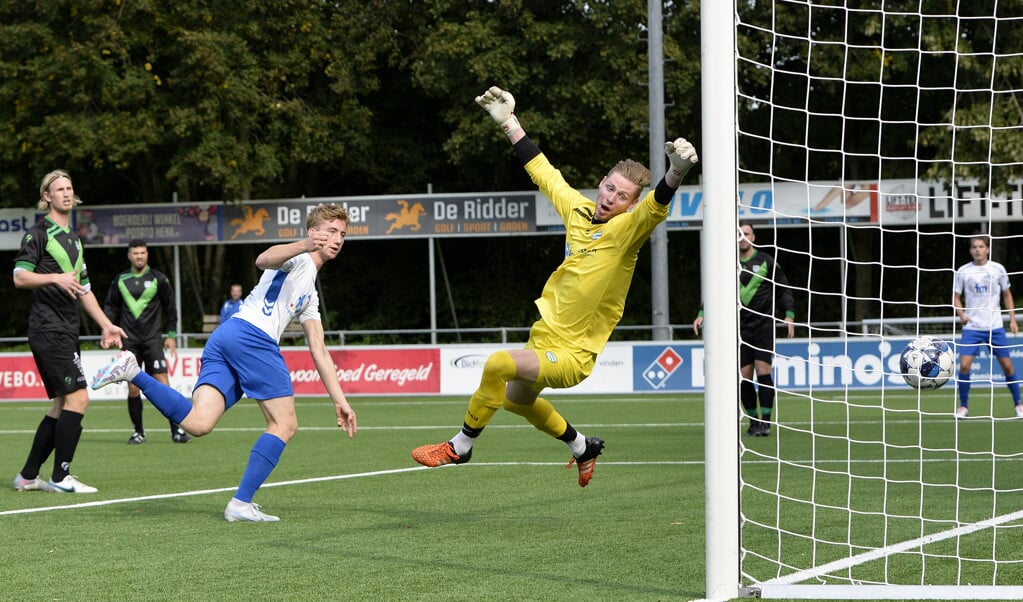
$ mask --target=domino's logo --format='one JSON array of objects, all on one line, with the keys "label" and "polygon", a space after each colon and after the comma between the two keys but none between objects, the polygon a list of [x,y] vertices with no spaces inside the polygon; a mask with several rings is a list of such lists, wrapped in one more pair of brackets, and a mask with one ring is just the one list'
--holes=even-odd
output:
[{"label": "domino's logo", "polygon": [[670,347],[665,347],[643,371],[642,376],[645,381],[654,389],[663,389],[668,380],[671,376],[683,363],[682,358],[675,350]]}]

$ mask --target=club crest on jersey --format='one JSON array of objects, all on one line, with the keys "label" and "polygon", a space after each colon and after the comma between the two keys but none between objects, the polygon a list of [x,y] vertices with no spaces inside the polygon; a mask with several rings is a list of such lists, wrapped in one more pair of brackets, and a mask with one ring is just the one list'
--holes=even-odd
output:
[{"label": "club crest on jersey", "polygon": [[599,230],[591,236],[591,240],[595,241],[601,238],[603,234],[603,230]]},{"label": "club crest on jersey", "polygon": [[303,295],[289,305],[289,310],[292,315],[300,313],[310,299],[310,295]]},{"label": "club crest on jersey", "polygon": [[556,363],[558,362],[558,358],[556,354],[552,351],[548,351],[544,353],[546,358],[550,363]]}]

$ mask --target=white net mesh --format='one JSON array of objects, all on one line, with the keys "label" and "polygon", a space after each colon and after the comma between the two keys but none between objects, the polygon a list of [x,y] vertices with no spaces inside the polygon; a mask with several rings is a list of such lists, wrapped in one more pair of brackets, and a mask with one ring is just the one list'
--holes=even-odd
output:
[{"label": "white net mesh", "polygon": [[[971,368],[968,420],[956,420],[958,379],[930,392],[910,388],[901,378],[898,355],[908,340],[926,333],[959,343],[963,331],[952,301],[956,269],[970,261],[971,234],[990,234],[991,260],[1005,265],[1010,283],[1020,283],[1023,180],[1023,3],[988,0],[831,2],[737,0],[736,4],[739,218],[755,223],[758,244],[784,268],[796,302],[797,338],[789,340],[779,328],[773,377],[777,390],[773,429],[768,437],[743,437],[740,447],[741,581],[763,593],[791,584],[839,584],[882,598],[901,597],[891,586],[942,586],[941,597],[983,597],[991,586],[993,595],[1019,594],[1023,576],[1023,418],[1017,419],[1003,366],[982,346]],[[1012,335],[1006,297],[996,290],[1009,336],[1010,370],[1023,369],[1023,341]],[[859,597],[840,587],[838,597]]]}]

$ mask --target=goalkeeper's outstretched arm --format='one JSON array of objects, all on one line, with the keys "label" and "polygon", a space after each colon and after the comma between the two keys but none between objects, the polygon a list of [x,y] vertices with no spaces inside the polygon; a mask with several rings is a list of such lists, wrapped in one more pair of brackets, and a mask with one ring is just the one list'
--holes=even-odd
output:
[{"label": "goalkeeper's outstretched arm", "polygon": [[[475,98],[476,103],[489,113],[492,119],[499,125],[519,154],[524,163],[540,152],[532,143],[524,146],[516,144],[526,138],[526,133],[514,113],[515,99],[511,93],[496,86],[492,86],[482,94]],[[655,197],[660,204],[669,204],[673,194],[689,171],[699,160],[695,147],[685,138],[678,138],[672,141],[667,141],[664,146],[670,165],[662,180],[658,185]]]}]

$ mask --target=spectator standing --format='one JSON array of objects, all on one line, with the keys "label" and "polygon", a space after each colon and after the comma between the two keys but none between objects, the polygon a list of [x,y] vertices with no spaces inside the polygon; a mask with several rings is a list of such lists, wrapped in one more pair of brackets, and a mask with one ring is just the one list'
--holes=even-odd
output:
[{"label": "spectator standing", "polygon": [[241,307],[243,301],[242,297],[243,293],[241,284],[236,284],[231,285],[229,298],[222,304],[220,311],[220,323],[224,323],[236,313],[238,312]]}]

